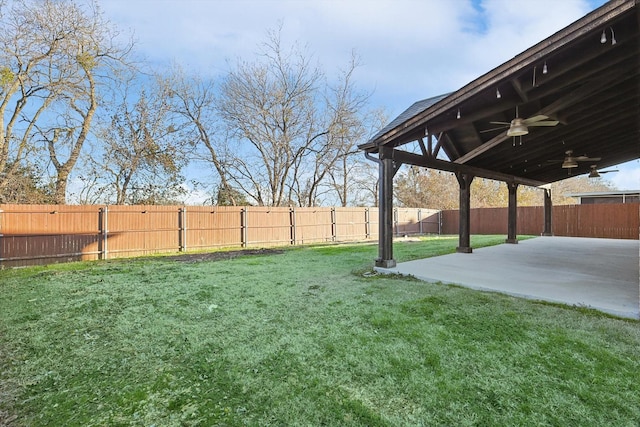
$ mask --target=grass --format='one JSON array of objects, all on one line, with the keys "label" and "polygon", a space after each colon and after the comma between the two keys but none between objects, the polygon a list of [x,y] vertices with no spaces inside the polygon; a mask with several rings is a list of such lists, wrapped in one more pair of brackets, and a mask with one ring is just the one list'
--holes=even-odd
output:
[{"label": "grass", "polygon": [[[330,426],[484,425],[489,426],[540,425],[638,425],[640,421],[640,324],[591,311],[543,304],[501,295],[395,277],[369,275],[376,252],[375,245],[338,245],[294,248],[278,254],[199,263],[182,263],[158,258],[70,264],[0,271],[0,417],[12,426]],[[435,238],[395,244],[397,261],[455,251],[456,238]],[[502,242],[504,236],[473,236],[473,247]]]}]

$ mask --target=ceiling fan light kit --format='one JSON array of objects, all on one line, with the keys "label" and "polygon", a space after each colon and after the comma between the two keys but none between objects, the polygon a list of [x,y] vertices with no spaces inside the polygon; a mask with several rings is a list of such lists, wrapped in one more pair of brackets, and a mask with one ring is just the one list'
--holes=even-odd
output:
[{"label": "ceiling fan light kit", "polygon": [[516,118],[511,121],[510,127],[507,132],[507,136],[520,136],[525,135],[529,133],[528,129],[524,122],[523,118]]}]

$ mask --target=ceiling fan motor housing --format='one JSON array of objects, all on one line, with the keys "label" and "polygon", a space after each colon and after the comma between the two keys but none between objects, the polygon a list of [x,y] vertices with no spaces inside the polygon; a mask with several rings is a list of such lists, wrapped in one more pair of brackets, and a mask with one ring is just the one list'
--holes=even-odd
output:
[{"label": "ceiling fan motor housing", "polygon": [[516,118],[511,121],[510,127],[507,132],[507,136],[520,136],[528,134],[528,129],[522,118]]}]

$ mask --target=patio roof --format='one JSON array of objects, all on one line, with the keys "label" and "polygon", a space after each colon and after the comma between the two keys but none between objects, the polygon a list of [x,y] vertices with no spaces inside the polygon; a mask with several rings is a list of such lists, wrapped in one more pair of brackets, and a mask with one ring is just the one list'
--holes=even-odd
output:
[{"label": "patio roof", "polygon": [[[603,168],[640,158],[640,63],[639,0],[613,0],[456,91],[452,93],[416,102],[360,148],[369,153],[377,153],[385,149],[396,162],[472,174],[477,176],[536,186],[553,182],[590,171],[591,164]],[[539,121],[558,121],[556,126],[528,126],[528,134],[515,137],[507,135],[509,124],[516,116],[525,119],[537,117]],[[562,164],[570,149],[578,167],[564,169]],[[491,122],[505,122],[505,127]],[[600,160],[581,160],[586,157]]]}]

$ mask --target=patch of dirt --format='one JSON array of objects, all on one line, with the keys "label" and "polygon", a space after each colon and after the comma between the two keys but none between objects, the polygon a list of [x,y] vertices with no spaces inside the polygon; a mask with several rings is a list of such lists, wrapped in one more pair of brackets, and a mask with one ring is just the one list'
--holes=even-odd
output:
[{"label": "patch of dirt", "polygon": [[163,257],[160,259],[164,260],[188,263],[207,262],[232,259],[242,257],[260,255],[270,255],[283,253],[284,251],[280,249],[263,249],[252,249],[203,253],[183,254]]}]

